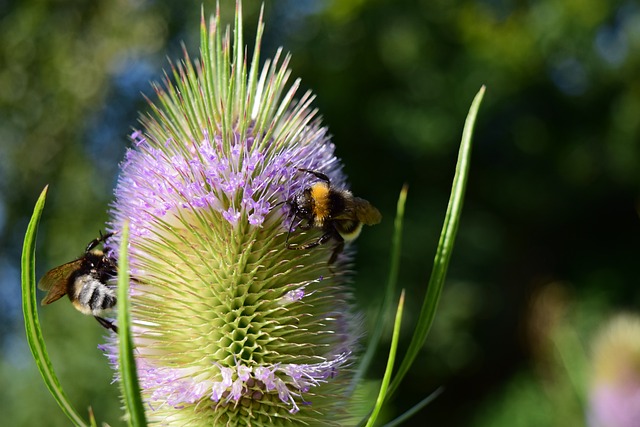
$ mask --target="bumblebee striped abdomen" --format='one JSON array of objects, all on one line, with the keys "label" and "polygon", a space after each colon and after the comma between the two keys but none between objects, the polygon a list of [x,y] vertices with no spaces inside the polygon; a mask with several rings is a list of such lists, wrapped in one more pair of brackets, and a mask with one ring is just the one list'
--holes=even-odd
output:
[{"label": "bumblebee striped abdomen", "polygon": [[73,285],[73,296],[71,299],[75,307],[84,314],[98,316],[102,315],[104,311],[109,310],[116,306],[117,300],[115,290],[101,282],[88,273],[75,278]]}]

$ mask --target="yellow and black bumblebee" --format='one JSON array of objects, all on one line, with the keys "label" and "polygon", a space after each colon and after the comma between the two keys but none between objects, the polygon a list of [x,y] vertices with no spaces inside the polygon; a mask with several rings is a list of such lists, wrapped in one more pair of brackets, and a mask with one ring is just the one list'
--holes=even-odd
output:
[{"label": "yellow and black bumblebee", "polygon": [[117,333],[117,328],[113,323],[102,317],[104,313],[115,307],[117,302],[115,288],[107,283],[111,281],[117,276],[117,265],[114,259],[106,255],[103,251],[94,248],[114,234],[108,233],[93,240],[88,244],[83,255],[75,260],[54,268],[47,272],[38,283],[39,288],[48,292],[41,302],[42,305],[47,305],[56,301],[66,294],[76,309],[86,315],[93,315],[102,326]]},{"label": "yellow and black bumblebee", "polygon": [[382,217],[379,211],[369,201],[354,196],[349,190],[332,188],[329,177],[321,172],[300,168],[301,172],[313,174],[319,180],[285,202],[290,206],[290,215],[302,221],[299,228],[306,230],[313,228],[321,229],[324,233],[317,239],[307,243],[298,245],[289,244],[289,237],[293,228],[294,222],[292,220],[285,244],[288,249],[302,250],[312,248],[325,243],[331,239],[337,242],[336,246],[328,262],[331,265],[344,248],[345,243],[356,239],[360,234],[363,224],[370,225],[378,224]]}]

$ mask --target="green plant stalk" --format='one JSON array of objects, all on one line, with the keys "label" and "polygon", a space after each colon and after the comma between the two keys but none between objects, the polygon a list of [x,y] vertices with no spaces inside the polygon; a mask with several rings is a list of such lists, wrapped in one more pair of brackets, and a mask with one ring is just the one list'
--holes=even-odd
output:
[{"label": "green plant stalk", "polygon": [[138,379],[134,355],[134,349],[130,326],[129,281],[128,254],[129,227],[127,222],[120,233],[122,233],[118,264],[118,311],[119,359],[119,371],[121,378],[120,385],[127,415],[128,425],[135,427],[143,427],[147,425]]},{"label": "green plant stalk", "polygon": [[385,401],[388,387],[392,375],[399,338],[405,295],[404,290],[401,293],[396,314],[392,338],[387,365],[378,396],[374,407],[370,417],[366,424],[366,427],[370,427],[374,425]]},{"label": "green plant stalk", "polygon": [[432,324],[441,294],[453,248],[461,214],[470,161],[472,133],[478,110],[486,88],[482,86],[473,101],[465,122],[451,193],[429,283],[426,294],[415,331],[405,356],[391,385],[387,396],[392,396],[413,363],[425,341]]},{"label": "green plant stalk", "polygon": [[401,251],[402,233],[403,221],[408,189],[406,183],[402,188],[397,203],[397,209],[394,224],[390,261],[390,267],[385,296],[381,302],[374,328],[365,353],[361,359],[361,361],[353,380],[354,386],[358,384],[368,369],[374,356],[381,338],[385,323],[390,316],[398,279]]},{"label": "green plant stalk", "polygon": [[48,389],[64,413],[75,426],[87,426],[86,422],[72,406],[61,385],[53,369],[44,341],[37,310],[35,271],[35,244],[38,226],[44,206],[48,188],[48,185],[42,191],[35,205],[33,214],[27,228],[23,248],[21,263],[22,304],[27,340],[39,371]]}]

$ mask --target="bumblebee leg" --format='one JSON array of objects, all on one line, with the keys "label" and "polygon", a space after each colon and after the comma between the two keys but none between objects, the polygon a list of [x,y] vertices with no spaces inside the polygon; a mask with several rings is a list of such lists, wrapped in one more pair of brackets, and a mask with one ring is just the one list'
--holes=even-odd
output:
[{"label": "bumblebee leg", "polygon": [[[289,249],[293,249],[297,246],[296,245],[292,245],[288,243],[290,235],[293,229],[294,223],[293,218],[289,228],[285,242],[285,246]],[[308,230],[312,228],[313,228],[313,222],[311,221],[307,221],[306,225],[301,222],[297,226],[302,230]]]},{"label": "bumblebee leg", "polygon": [[328,266],[329,265],[333,264],[336,260],[339,254],[343,251],[345,244],[344,239],[340,238],[339,242],[337,243],[328,262]]},{"label": "bumblebee leg", "polygon": [[107,320],[103,318],[96,316],[94,316],[100,325],[107,329],[111,330],[117,334],[118,333],[118,329],[116,325],[114,323]]},{"label": "bumblebee leg", "polygon": [[292,245],[287,243],[287,249],[304,250],[312,248],[320,245],[326,243],[329,239],[335,235],[334,232],[328,232],[323,235],[317,239],[311,242],[305,244],[299,245]]},{"label": "bumblebee leg", "polygon": [[286,238],[285,242],[285,246],[290,249],[289,238],[293,228],[293,219],[292,217],[290,225]]}]

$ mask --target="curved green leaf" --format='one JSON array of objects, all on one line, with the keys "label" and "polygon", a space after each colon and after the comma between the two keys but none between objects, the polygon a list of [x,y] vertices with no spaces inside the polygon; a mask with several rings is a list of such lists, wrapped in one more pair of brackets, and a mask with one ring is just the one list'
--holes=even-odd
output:
[{"label": "curved green leaf", "polygon": [[426,294],[415,331],[406,354],[390,387],[388,396],[393,394],[410,368],[425,341],[433,321],[444,283],[456,236],[462,209],[470,160],[472,133],[478,110],[485,91],[484,85],[474,98],[465,123],[450,197],[429,283]]},{"label": "curved green leaf", "polygon": [[22,304],[27,341],[41,375],[47,387],[62,410],[75,426],[87,426],[87,424],[72,406],[63,390],[55,373],[46,349],[40,325],[37,309],[35,272],[35,243],[39,221],[43,210],[48,187],[45,187],[36,203],[33,214],[26,231],[22,254],[21,269]]}]

